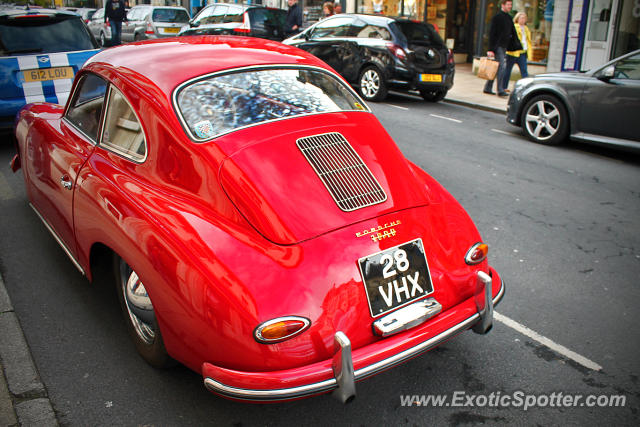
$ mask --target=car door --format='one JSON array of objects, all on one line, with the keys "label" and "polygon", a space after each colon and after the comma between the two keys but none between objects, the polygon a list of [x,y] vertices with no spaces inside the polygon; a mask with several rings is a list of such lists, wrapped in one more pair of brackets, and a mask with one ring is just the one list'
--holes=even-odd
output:
[{"label": "car door", "polygon": [[323,60],[349,81],[355,81],[358,76],[354,70],[359,70],[358,58],[354,56],[354,48],[355,40],[349,37],[352,25],[354,25],[354,17],[338,15],[318,23],[314,28],[310,29],[307,37],[302,38],[300,43],[295,45]]},{"label": "car door", "polygon": [[123,41],[129,42],[134,40],[136,27],[140,25],[140,18],[144,11],[144,9],[137,7],[133,7],[127,14],[127,19],[122,24],[122,32],[121,37]]},{"label": "car door", "polygon": [[[578,131],[594,135],[640,141],[640,53],[622,58],[615,63],[597,71],[585,86],[578,113]],[[613,68],[613,77],[605,76],[605,70]]]},{"label": "car door", "polygon": [[88,25],[89,29],[96,39],[99,39],[100,35],[100,31],[104,24],[104,8],[100,8],[94,15]]},{"label": "car door", "polygon": [[98,138],[107,84],[104,80],[93,74],[85,74],[78,82],[72,99],[63,119],[51,124],[52,129],[60,128],[46,133],[46,136],[28,138],[26,150],[32,161],[28,172],[31,188],[31,198],[35,209],[53,231],[69,255],[74,259],[76,252],[73,218],[73,203],[78,173],[95,148]]}]

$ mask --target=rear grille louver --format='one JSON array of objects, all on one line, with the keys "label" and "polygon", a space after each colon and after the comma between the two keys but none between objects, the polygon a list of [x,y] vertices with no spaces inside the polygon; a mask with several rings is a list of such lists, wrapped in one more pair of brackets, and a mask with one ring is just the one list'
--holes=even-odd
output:
[{"label": "rear grille louver", "polygon": [[347,212],[355,210],[383,202],[387,199],[387,195],[354,149],[340,133],[334,132],[297,139],[296,143],[298,147],[318,175],[340,209]]}]

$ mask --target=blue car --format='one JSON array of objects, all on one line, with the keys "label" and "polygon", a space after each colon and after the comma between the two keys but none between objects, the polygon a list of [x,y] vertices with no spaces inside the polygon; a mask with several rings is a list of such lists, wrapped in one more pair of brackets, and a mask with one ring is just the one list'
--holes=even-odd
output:
[{"label": "blue car", "polygon": [[61,10],[17,8],[0,9],[0,130],[12,129],[16,114],[24,105],[35,102],[49,102],[64,105],[69,97],[74,76],[86,60],[98,52],[98,44],[79,15]]}]

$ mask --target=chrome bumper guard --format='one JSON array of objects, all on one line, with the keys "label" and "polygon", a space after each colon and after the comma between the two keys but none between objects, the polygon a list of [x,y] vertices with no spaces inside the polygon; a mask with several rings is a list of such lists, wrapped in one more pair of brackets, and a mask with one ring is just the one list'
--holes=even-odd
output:
[{"label": "chrome bumper guard", "polygon": [[204,378],[205,387],[212,392],[234,399],[254,401],[275,401],[296,399],[311,395],[332,391],[332,395],[344,403],[352,401],[355,396],[355,381],[359,381],[401,363],[433,348],[461,332],[472,327],[474,332],[482,334],[489,332],[493,323],[493,308],[502,298],[504,294],[504,282],[495,298],[491,298],[492,294],[492,277],[483,272],[478,272],[476,288],[474,296],[478,312],[449,329],[416,346],[381,361],[354,371],[352,358],[350,341],[344,333],[339,331],[334,335],[334,355],[332,364],[334,378],[311,384],[283,389],[273,389],[267,390],[239,388],[225,385],[210,378]]}]

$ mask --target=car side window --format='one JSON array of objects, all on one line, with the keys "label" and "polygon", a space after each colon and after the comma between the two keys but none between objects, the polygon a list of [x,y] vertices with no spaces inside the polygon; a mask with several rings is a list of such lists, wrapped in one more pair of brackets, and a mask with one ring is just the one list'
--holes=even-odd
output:
[{"label": "car side window", "polygon": [[317,24],[313,31],[312,39],[332,37],[344,37],[348,36],[353,20],[351,17],[336,17],[338,18],[328,19]]},{"label": "car side window", "polygon": [[241,8],[233,7],[229,7],[227,12],[222,22],[224,23],[239,22],[243,22],[243,9]]},{"label": "car side window", "polygon": [[360,38],[372,38],[386,40],[391,40],[391,34],[388,29],[384,27],[373,25],[366,25],[364,26],[354,26],[353,29],[355,30],[353,36]]},{"label": "car side window", "polygon": [[227,6],[215,6],[204,11],[198,18],[197,23],[202,25],[205,24],[212,24],[221,23],[228,8]]},{"label": "car side window", "polygon": [[145,136],[139,120],[132,108],[122,93],[113,87],[111,87],[110,92],[101,144],[115,152],[136,162],[140,162],[145,159],[147,150]]},{"label": "car side window", "polygon": [[86,74],[80,80],[65,116],[66,119],[96,143],[98,139],[98,133],[100,121],[102,114],[107,86],[107,82],[101,78],[93,74]]},{"label": "car side window", "polygon": [[623,59],[617,62],[615,66],[614,78],[619,79],[623,79],[640,80],[640,54]]}]

